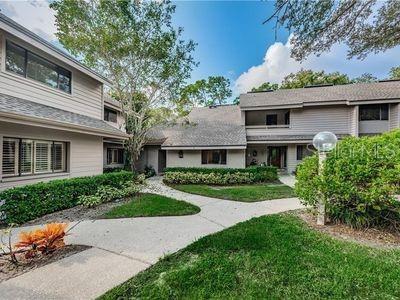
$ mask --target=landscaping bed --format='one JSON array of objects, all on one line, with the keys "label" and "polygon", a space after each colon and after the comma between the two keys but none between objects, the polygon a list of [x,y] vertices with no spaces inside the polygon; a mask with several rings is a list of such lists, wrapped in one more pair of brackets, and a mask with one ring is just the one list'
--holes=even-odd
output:
[{"label": "landscaping bed", "polygon": [[282,184],[264,184],[242,185],[217,186],[197,184],[193,184],[181,185],[175,184],[170,186],[175,189],[185,192],[210,197],[228,200],[247,202],[254,202],[275,199],[296,197],[293,189],[286,185]]},{"label": "landscaping bed", "polygon": [[139,195],[131,200],[113,208],[104,214],[102,217],[107,218],[123,218],[142,217],[165,216],[176,216],[196,214],[196,213],[200,212],[200,208],[187,202],[178,200],[160,195],[148,193],[144,193]]},{"label": "landscaping bed", "polygon": [[334,238],[311,228],[295,214],[280,214],[255,218],[199,240],[180,251],[166,257],[148,269],[103,295],[100,299],[123,299],[128,298],[151,299],[207,299],[211,298],[226,299],[272,299],[308,298],[315,299],[394,299],[400,297],[400,250],[375,248]]},{"label": "landscaping bed", "polygon": [[90,248],[90,246],[80,245],[68,245],[64,247],[59,249],[58,249],[52,253],[45,255],[39,255],[34,258],[29,260],[21,261],[16,265],[6,260],[3,260],[7,257],[0,258],[0,282],[13,278],[35,269],[46,265],[62,259]]}]

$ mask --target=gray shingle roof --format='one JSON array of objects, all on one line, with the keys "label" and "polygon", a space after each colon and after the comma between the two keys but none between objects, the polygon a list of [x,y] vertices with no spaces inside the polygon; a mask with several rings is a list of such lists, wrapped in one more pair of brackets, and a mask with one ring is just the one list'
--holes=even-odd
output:
[{"label": "gray shingle roof", "polygon": [[238,106],[218,106],[213,108],[206,107],[198,108],[194,108],[188,117],[189,123],[187,124],[183,123],[167,126],[154,128],[149,134],[150,143],[161,142],[163,147],[201,147],[224,146],[246,146],[246,134],[245,127],[241,124],[241,114]]},{"label": "gray shingle roof", "polygon": [[108,134],[119,136],[124,136],[125,133],[108,124],[102,120],[93,118],[48,106],[41,104],[18,98],[3,94],[0,93],[0,112],[35,118],[63,123],[68,127],[68,124],[84,127],[97,131],[101,131]]},{"label": "gray shingle roof", "polygon": [[367,83],[317,87],[293,89],[284,89],[271,92],[265,92],[242,94],[240,97],[240,106],[244,108],[247,107],[268,106],[285,105],[297,105],[310,104],[318,102],[345,101],[387,100],[396,99],[400,99],[400,81],[388,81],[384,82]]}]

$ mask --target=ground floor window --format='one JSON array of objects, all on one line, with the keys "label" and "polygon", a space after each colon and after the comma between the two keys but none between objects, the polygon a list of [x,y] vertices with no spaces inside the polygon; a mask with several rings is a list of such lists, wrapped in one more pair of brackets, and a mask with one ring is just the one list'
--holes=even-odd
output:
[{"label": "ground floor window", "polygon": [[119,148],[107,148],[107,163],[108,165],[115,164],[123,164],[124,162],[124,157],[123,159],[124,154],[124,150]]},{"label": "ground floor window", "polygon": [[67,168],[67,143],[63,142],[15,138],[7,138],[9,137],[3,139],[2,160],[2,171],[3,177],[12,176],[19,176],[58,172],[65,172]]},{"label": "ground floor window", "polygon": [[314,154],[314,148],[312,145],[310,149],[310,147],[306,145],[297,145],[297,160],[303,160],[305,158]]},{"label": "ground floor window", "polygon": [[227,151],[225,150],[202,150],[202,164],[226,164]]}]

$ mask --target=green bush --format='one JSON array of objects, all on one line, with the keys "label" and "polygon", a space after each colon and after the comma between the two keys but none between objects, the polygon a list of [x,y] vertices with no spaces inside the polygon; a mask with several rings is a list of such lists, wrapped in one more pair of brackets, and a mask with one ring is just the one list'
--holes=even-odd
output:
[{"label": "green bush", "polygon": [[249,173],[228,173],[224,174],[216,173],[208,173],[208,174],[185,172],[167,172],[164,177],[164,181],[168,184],[205,184],[218,185],[237,184],[241,184],[250,183],[254,182],[254,176]]},{"label": "green bush", "polygon": [[123,198],[124,195],[123,194],[122,189],[120,189],[110,186],[100,186],[97,191],[96,194],[101,200],[101,203],[108,202],[117,199]]},{"label": "green bush", "polygon": [[[241,177],[243,182],[241,183],[252,183],[269,182],[274,181],[278,179],[277,170],[275,167],[269,166],[254,166],[256,167],[240,168],[174,168],[165,168],[165,178],[171,178],[171,173],[183,173],[190,174],[193,178],[193,182],[188,183],[196,183],[200,178],[204,178],[206,177],[196,176],[197,175],[204,175],[213,174],[218,177],[217,181],[228,181],[230,176],[232,183],[240,183],[238,176],[245,175]],[[182,177],[188,178],[188,176],[180,175]],[[190,179],[185,179],[185,181],[190,181]],[[244,179],[247,175],[248,179]],[[215,184],[220,184],[218,183],[212,183]]]},{"label": "green bush", "polygon": [[306,205],[316,207],[319,195],[324,195],[327,214],[330,219],[337,222],[342,222],[358,228],[367,226],[399,228],[400,222],[400,202],[396,199],[395,195],[400,193],[400,131],[398,130],[377,136],[359,138],[349,137],[339,142],[335,151],[329,154],[325,164],[323,176],[318,176],[318,156],[306,158],[297,170],[297,182],[295,188],[296,193]]},{"label": "green bush", "polygon": [[1,215],[5,223],[23,223],[36,218],[53,212],[72,207],[77,205],[79,196],[86,195],[94,195],[97,191],[99,187],[107,185],[119,189],[123,187],[125,182],[134,181],[135,175],[131,172],[123,171],[93,176],[58,180],[17,187],[0,192],[0,203],[4,203],[0,207]]},{"label": "green bush", "polygon": [[104,202],[100,196],[96,195],[82,195],[78,197],[78,204],[82,205],[86,207],[91,208],[99,205]]}]

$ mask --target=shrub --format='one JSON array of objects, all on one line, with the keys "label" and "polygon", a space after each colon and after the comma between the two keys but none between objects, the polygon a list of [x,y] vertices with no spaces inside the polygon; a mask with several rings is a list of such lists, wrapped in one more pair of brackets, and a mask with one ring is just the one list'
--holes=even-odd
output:
[{"label": "shrub", "polygon": [[153,166],[150,166],[146,165],[144,169],[144,173],[146,178],[152,177],[156,175],[156,172]]},{"label": "shrub", "polygon": [[[202,175],[213,174],[219,178],[217,181],[224,181],[221,178],[226,178],[226,181],[230,181],[227,179],[232,176],[231,183],[241,183],[238,181],[242,181],[242,183],[252,183],[269,182],[274,181],[278,179],[277,170],[275,167],[269,166],[254,166],[256,167],[241,168],[243,169],[235,168],[165,168],[165,178],[171,178],[170,173],[185,173],[190,174],[193,178],[193,182],[188,183],[194,183],[200,179],[198,178],[204,178],[206,177],[196,176],[198,174]],[[244,174],[241,179],[237,178],[242,175]],[[246,175],[249,179],[243,179]],[[183,178],[184,175],[179,175]],[[188,178],[186,181],[190,181]]]},{"label": "shrub", "polygon": [[93,176],[59,180],[13,188],[0,192],[0,203],[4,203],[0,207],[1,214],[7,224],[14,223],[23,223],[36,218],[53,212],[72,207],[77,205],[79,196],[84,195],[94,195],[100,186],[108,185],[118,189],[122,187],[124,182],[131,181],[136,177],[132,172],[123,171]]},{"label": "shrub", "polygon": [[132,182],[126,182],[123,187],[121,193],[124,198],[133,196],[139,193],[141,189],[141,186],[136,183]]},{"label": "shrub", "polygon": [[309,157],[298,167],[297,174],[296,193],[306,205],[316,207],[318,196],[322,193],[325,198],[327,215],[331,220],[348,224],[355,227],[382,226],[389,226],[396,229],[400,224],[400,202],[396,200],[395,194],[400,192],[400,131],[398,130],[378,136],[358,138],[350,137],[343,140],[339,143],[335,151],[329,154],[325,164],[323,176],[318,176],[318,156]]},{"label": "shrub", "polygon": [[96,195],[82,195],[78,197],[78,204],[82,205],[88,208],[91,208],[99,205],[103,203],[104,202],[100,196]]},{"label": "shrub", "polygon": [[111,186],[103,186],[99,187],[95,195],[101,199],[101,203],[108,202],[113,200],[122,198],[123,196],[122,190],[123,186],[119,189],[116,188]]},{"label": "shrub", "polygon": [[239,184],[250,183],[254,182],[254,176],[249,173],[228,173],[224,174],[218,173],[205,173],[177,172],[167,172],[164,177],[164,181],[169,184],[209,184],[216,185]]}]

